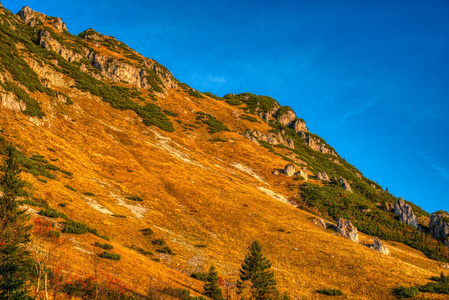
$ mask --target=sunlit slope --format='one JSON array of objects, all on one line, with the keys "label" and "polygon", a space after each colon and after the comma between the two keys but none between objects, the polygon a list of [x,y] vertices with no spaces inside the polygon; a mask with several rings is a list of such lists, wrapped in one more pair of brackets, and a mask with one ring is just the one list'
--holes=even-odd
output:
[{"label": "sunlit slope", "polygon": [[[273,128],[255,114],[256,122],[241,118],[245,113],[242,108],[207,96],[198,97],[188,86],[164,84],[163,91],[134,86],[130,83],[117,82],[113,85],[139,90],[141,98],[129,98],[142,106],[152,102],[163,110],[174,131],[170,132],[154,125],[145,126],[143,116],[131,109],[116,109],[102,97],[82,88],[69,72],[55,71],[54,66],[44,60],[41,66],[18,41],[16,48],[38,77],[51,92],[33,91],[12,76],[8,70],[2,71],[2,82],[11,81],[40,102],[45,116],[40,118],[0,105],[0,125],[4,139],[12,143],[26,156],[44,159],[67,173],[53,172],[55,179],[24,173],[34,197],[44,200],[53,208],[107,236],[114,247],[114,253],[121,254],[121,261],[99,260],[99,270],[118,275],[136,291],[143,294],[149,286],[171,284],[190,289],[196,294],[202,293],[202,283],[189,277],[192,272],[206,271],[213,263],[226,282],[235,282],[238,278],[238,271],[250,242],[257,240],[261,243],[264,253],[272,262],[280,290],[305,299],[327,298],[315,292],[320,288],[338,288],[350,299],[389,299],[392,289],[398,286],[421,285],[444,270],[439,263],[428,259],[420,252],[398,243],[387,243],[393,255],[387,256],[370,249],[373,237],[361,235],[361,243],[356,244],[337,235],[333,230],[319,228],[313,221],[316,217],[291,205],[288,199],[300,198],[299,186],[305,182],[281,174],[276,176],[271,173],[291,162],[284,157],[293,153],[287,148],[276,149],[278,155],[244,137],[242,133],[247,129],[268,132]],[[94,254],[102,250],[91,246],[95,242],[105,242],[97,236],[88,233],[83,235],[65,234],[66,243],[57,250],[63,258],[55,262],[75,274],[88,276],[94,273]],[[101,54],[125,59],[129,53],[123,50],[116,52],[87,40],[87,45]],[[212,134],[209,124],[202,122],[201,113],[209,114],[228,128]],[[161,247],[151,242],[162,238],[174,254],[157,253]],[[311,177],[307,182],[322,185],[311,170],[305,170]],[[111,85],[113,79],[101,74],[101,81]],[[30,210],[35,217],[40,208],[30,204]],[[62,229],[64,220],[59,217],[56,227]],[[143,256],[139,248],[154,254]],[[438,299],[438,295],[423,295],[429,299]],[[151,229],[152,234],[145,235],[145,229]],[[332,159],[342,163],[337,154]],[[67,105],[67,97],[74,103]],[[297,163],[298,170],[305,163]],[[65,96],[55,96],[56,92]]]}]

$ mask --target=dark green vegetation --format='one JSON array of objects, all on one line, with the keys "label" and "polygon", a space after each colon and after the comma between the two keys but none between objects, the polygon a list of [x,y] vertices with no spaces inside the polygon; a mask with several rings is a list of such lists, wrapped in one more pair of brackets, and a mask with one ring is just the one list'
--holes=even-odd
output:
[{"label": "dark green vegetation", "polygon": [[[276,298],[279,294],[276,288],[277,283],[274,277],[274,272],[270,271],[271,263],[262,253],[261,245],[256,240],[250,246],[240,269],[240,279],[237,283],[237,293],[241,294],[248,288],[253,298],[257,300]],[[250,283],[249,287],[246,283]]]},{"label": "dark green vegetation", "polygon": [[316,291],[321,294],[332,296],[336,296],[343,295],[342,291],[338,289],[324,289]]},{"label": "dark green vegetation", "polygon": [[224,300],[223,296],[222,291],[219,285],[219,279],[218,274],[214,266],[211,266],[207,275],[204,286],[204,295],[211,299],[216,300]]},{"label": "dark green vegetation", "polygon": [[144,199],[138,196],[128,196],[130,197],[126,197],[126,199],[134,201],[140,202],[144,201],[142,200]]},{"label": "dark green vegetation", "polygon": [[112,260],[120,260],[121,258],[122,257],[118,254],[116,254],[106,251],[105,251],[101,253],[100,252],[99,257]]},{"label": "dark green vegetation", "polygon": [[95,242],[94,246],[101,248],[105,250],[109,250],[113,249],[113,246],[109,244],[105,243],[104,244],[97,242]]},{"label": "dark green vegetation", "polygon": [[[55,97],[55,92],[43,86],[36,74],[21,57],[14,44],[20,43],[25,46],[25,50],[20,50],[31,56],[41,65],[45,63],[49,64],[57,71],[73,78],[76,82],[75,86],[79,89],[100,97],[114,108],[122,110],[132,110],[143,119],[143,123],[148,126],[154,125],[162,129],[170,132],[174,131],[173,125],[157,104],[149,103],[143,106],[136,103],[130,99],[140,96],[139,91],[115,85],[109,85],[79,70],[81,62],[89,69],[95,70],[85,58],[80,62],[69,62],[53,51],[48,51],[39,46],[39,37],[40,31],[34,31],[31,27],[17,21],[8,10],[1,8],[3,15],[0,16],[4,24],[13,24],[17,30],[11,30],[10,26],[1,25],[0,30],[0,37],[2,41],[0,51],[1,62],[0,71],[8,70],[14,80],[24,84],[29,91],[47,93],[50,97]],[[24,113],[30,115],[40,117],[44,115],[39,103],[27,95],[27,93],[12,83],[8,82],[3,84],[6,90],[14,92],[18,98],[28,105]],[[75,52],[83,55],[83,47],[93,51],[83,39],[65,32],[63,39],[50,28],[46,27],[51,36],[67,48]],[[163,83],[154,70],[147,69],[147,79],[154,90],[161,92]],[[125,52],[128,47],[114,39],[107,39],[106,44],[115,44]],[[86,33],[79,35],[85,37]],[[135,53],[131,50],[129,54]],[[155,63],[158,66],[163,67]]]},{"label": "dark green vegetation", "polygon": [[4,194],[0,198],[0,299],[30,299],[28,293],[26,285],[31,272],[32,262],[28,251],[26,245],[30,240],[30,234],[31,226],[26,223],[30,216],[25,211],[19,209],[18,197],[26,195],[24,188],[26,183],[20,179],[21,170],[18,158],[18,152],[13,146],[9,145],[6,148],[6,158],[0,168],[0,188]]},{"label": "dark green vegetation", "polygon": [[231,94],[226,95],[223,97],[228,104],[236,106],[243,104],[247,105],[242,109],[247,112],[253,114],[260,111],[265,113],[269,111],[275,107],[277,103],[276,100],[268,96],[260,96],[249,93],[242,93],[237,95]]},{"label": "dark green vegetation", "polygon": [[222,100],[224,99],[220,97],[209,92],[203,92],[202,94],[214,99],[219,100],[223,101]]},{"label": "dark green vegetation", "polygon": [[207,129],[209,133],[216,133],[224,131],[230,131],[228,127],[220,121],[211,115],[203,112],[197,112],[196,120],[200,121],[203,123],[208,125],[208,129]]},{"label": "dark green vegetation", "polygon": [[91,233],[105,240],[110,240],[107,236],[99,234],[97,230],[98,229],[91,228],[84,224],[69,219],[64,223],[64,227],[62,230],[63,233],[80,234]]}]

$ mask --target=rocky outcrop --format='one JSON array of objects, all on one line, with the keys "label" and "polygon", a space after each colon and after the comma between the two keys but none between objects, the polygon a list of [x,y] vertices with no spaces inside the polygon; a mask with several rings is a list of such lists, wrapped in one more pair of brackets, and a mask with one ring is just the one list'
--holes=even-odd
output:
[{"label": "rocky outcrop", "polygon": [[436,239],[442,240],[444,244],[448,247],[449,247],[449,215],[447,212],[443,211],[437,211],[439,212],[432,213],[429,224],[431,235]]},{"label": "rocky outcrop", "polygon": [[290,177],[291,176],[293,176],[295,174],[296,170],[295,166],[293,164],[289,164],[285,166],[284,170],[284,174]]},{"label": "rocky outcrop", "polygon": [[281,173],[277,170],[275,170],[271,173],[276,176],[280,174]]},{"label": "rocky outcrop", "polygon": [[306,172],[304,171],[306,170],[301,170],[294,175],[296,175],[303,178],[304,181],[307,181],[308,180],[308,176]]},{"label": "rocky outcrop", "polygon": [[43,22],[46,22],[52,24],[54,28],[58,31],[62,33],[65,31],[67,31],[67,27],[65,23],[63,23],[62,18],[48,17],[44,14],[34,11],[30,8],[31,7],[26,6],[22,8],[22,9],[18,14],[21,19],[27,24],[33,27],[39,25],[43,24]]},{"label": "rocky outcrop", "polygon": [[290,148],[294,149],[294,142],[290,138],[284,139],[281,133],[277,133],[269,132],[266,134],[256,130],[248,130],[243,133],[244,137],[249,139],[254,142],[263,141],[273,145],[277,145],[281,144]]},{"label": "rocky outcrop", "polygon": [[314,137],[309,134],[309,135],[306,136],[306,145],[312,149],[316,151],[318,151],[324,154],[330,154],[336,156],[337,156],[337,153],[332,149],[331,149],[319,139],[315,137]]},{"label": "rocky outcrop", "polygon": [[277,121],[282,124],[287,126],[295,120],[296,120],[296,115],[294,111],[290,108],[289,107],[286,107],[279,109],[275,115]]},{"label": "rocky outcrop", "polygon": [[352,193],[353,192],[351,188],[349,182],[348,184],[347,180],[341,177],[340,178],[338,181],[342,186],[345,190]]},{"label": "rocky outcrop", "polygon": [[359,241],[358,233],[357,229],[349,220],[345,220],[340,218],[337,222],[337,232],[341,234],[344,237],[349,239],[354,242],[358,243]]},{"label": "rocky outcrop", "polygon": [[326,229],[327,229],[327,223],[321,218],[315,218],[313,222],[319,227]]},{"label": "rocky outcrop", "polygon": [[316,175],[319,180],[324,181],[330,181],[330,179],[328,175],[324,172],[317,172],[317,175]]},{"label": "rocky outcrop", "polygon": [[399,200],[394,203],[394,213],[399,216],[399,221],[405,224],[418,228],[417,218],[409,204],[406,204],[402,197],[400,197]]},{"label": "rocky outcrop", "polygon": [[386,255],[389,255],[390,253],[389,249],[387,248],[381,240],[375,237],[374,239],[372,248],[375,250],[380,252]]},{"label": "rocky outcrop", "polygon": [[308,129],[306,125],[304,120],[302,119],[298,119],[293,122],[293,127],[296,132],[308,132]]},{"label": "rocky outcrop", "polygon": [[257,115],[267,122],[268,123],[269,121],[278,110],[280,107],[281,106],[277,103],[275,103],[273,108],[266,112],[261,111],[260,112],[258,108],[256,111]]},{"label": "rocky outcrop", "polygon": [[2,106],[6,108],[16,112],[20,112],[26,110],[26,104],[21,101],[16,101],[14,94],[9,92],[9,93],[4,92],[0,91],[0,102]]},{"label": "rocky outcrop", "polygon": [[79,61],[83,58],[82,54],[74,51],[60,44],[58,40],[52,37],[51,33],[47,29],[43,29],[40,33],[40,37],[39,42],[40,45],[47,50],[51,50],[54,51],[60,55],[65,59],[70,62],[75,61]]}]

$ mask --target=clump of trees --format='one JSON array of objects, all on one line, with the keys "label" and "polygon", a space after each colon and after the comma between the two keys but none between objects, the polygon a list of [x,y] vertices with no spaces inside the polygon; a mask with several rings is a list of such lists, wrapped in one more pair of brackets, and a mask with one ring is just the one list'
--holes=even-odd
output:
[{"label": "clump of trees", "polygon": [[26,284],[29,278],[32,266],[32,262],[29,251],[27,250],[26,245],[30,240],[30,234],[31,226],[26,224],[30,217],[25,210],[20,210],[17,198],[25,195],[25,182],[20,178],[21,168],[18,159],[18,155],[17,151],[12,145],[8,145],[5,152],[6,156],[0,169],[0,188],[2,192],[0,199],[0,299],[13,299],[17,300],[26,299],[31,299],[28,293]]}]

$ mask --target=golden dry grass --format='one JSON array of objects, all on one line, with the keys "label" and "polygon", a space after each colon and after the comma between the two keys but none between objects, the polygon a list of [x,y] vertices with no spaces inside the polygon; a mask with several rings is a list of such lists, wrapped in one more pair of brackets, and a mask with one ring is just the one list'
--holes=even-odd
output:
[{"label": "golden dry grass", "polygon": [[[23,176],[33,185],[33,193],[49,202],[51,206],[86,224],[111,238],[114,251],[123,257],[119,262],[100,260],[100,268],[106,272],[118,275],[135,290],[143,294],[154,282],[171,284],[190,289],[196,294],[202,293],[201,283],[189,277],[192,271],[207,270],[213,263],[225,280],[235,282],[248,245],[256,239],[262,244],[264,253],[272,262],[280,290],[305,299],[327,299],[315,291],[324,288],[337,288],[342,290],[347,299],[389,299],[394,287],[425,284],[431,276],[435,276],[444,271],[439,263],[428,259],[420,252],[400,244],[393,246],[388,242],[392,255],[386,256],[368,248],[373,238],[361,234],[361,244],[356,244],[336,235],[333,231],[319,228],[313,223],[314,216],[270,197],[256,187],[263,187],[287,196],[296,196],[300,183],[282,175],[271,175],[272,169],[284,167],[288,162],[237,134],[248,127],[267,132],[270,127],[264,123],[253,123],[239,118],[240,110],[223,102],[208,98],[195,99],[180,91],[170,90],[165,99],[158,101],[161,107],[178,113],[178,117],[172,119],[176,132],[168,133],[142,124],[133,112],[115,110],[98,98],[54,82],[51,87],[68,94],[75,103],[71,106],[55,103],[45,95],[35,94],[43,103],[47,116],[42,126],[35,126],[25,115],[0,108],[0,119],[3,135],[28,155],[35,152],[55,160],[54,164],[73,173],[73,178],[57,172],[57,179],[43,183],[27,173]],[[58,251],[69,271],[84,276],[93,274],[92,252],[98,254],[100,249],[92,246],[95,241],[104,242],[96,236],[86,235],[65,235],[68,242]],[[232,132],[208,134],[204,125],[195,124],[195,114],[198,110],[210,113],[229,126]],[[176,256],[158,255],[162,260],[158,263],[130,248],[132,245],[153,251],[157,248],[150,243],[153,238],[164,238]],[[88,205],[84,192],[96,194],[91,197],[97,205],[125,218],[117,218],[103,213]],[[185,131],[174,119],[200,127],[194,131]],[[135,214],[131,205],[147,209],[142,218]],[[154,237],[143,236],[140,230],[150,227],[154,232]],[[124,198],[137,195],[145,200],[139,204]],[[227,138],[228,142],[212,143],[208,140],[216,137]],[[422,295],[420,299],[444,299],[433,295]],[[235,162],[246,167],[247,172],[235,167]],[[73,187],[77,192],[67,189],[66,185]],[[64,209],[58,203],[68,203]]]}]

